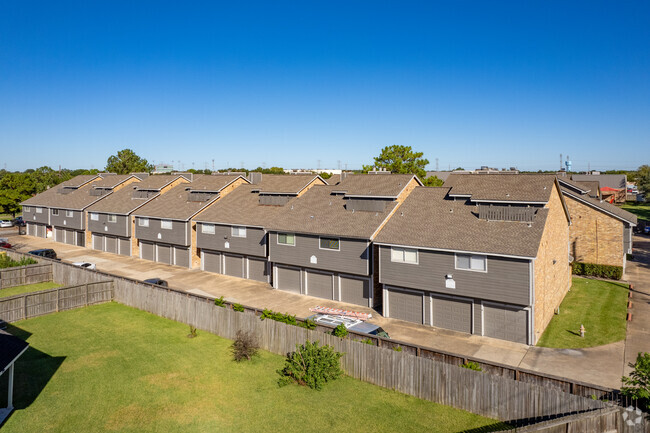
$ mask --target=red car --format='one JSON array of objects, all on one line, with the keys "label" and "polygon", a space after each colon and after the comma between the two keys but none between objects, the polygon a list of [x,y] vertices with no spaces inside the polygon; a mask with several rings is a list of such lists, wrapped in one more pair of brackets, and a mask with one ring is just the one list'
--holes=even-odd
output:
[{"label": "red car", "polygon": [[0,241],[0,248],[11,248],[12,246],[11,244],[5,241]]}]

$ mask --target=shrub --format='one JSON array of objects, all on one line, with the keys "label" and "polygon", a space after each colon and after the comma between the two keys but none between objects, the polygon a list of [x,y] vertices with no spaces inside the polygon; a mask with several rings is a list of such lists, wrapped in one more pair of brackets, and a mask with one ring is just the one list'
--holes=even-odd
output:
[{"label": "shrub", "polygon": [[216,306],[223,307],[225,308],[226,304],[226,301],[225,301],[223,296],[219,297],[221,298],[216,298],[214,302]]},{"label": "shrub", "polygon": [[236,303],[234,303],[233,306],[232,305],[234,311],[240,312],[244,312],[244,308],[243,305]]},{"label": "shrub", "polygon": [[310,319],[306,319],[305,321],[299,323],[298,326],[302,327],[309,330],[313,330],[316,329],[316,322]]},{"label": "shrub", "polygon": [[401,346],[397,345],[399,346],[394,346],[392,349],[397,352],[402,352],[402,350],[403,350]]},{"label": "shrub", "polygon": [[604,265],[578,262],[572,262],[572,273],[576,275],[580,275],[598,277],[602,278],[620,280],[622,277],[623,269],[619,266]]},{"label": "shrub", "polygon": [[635,364],[629,363],[629,366],[634,369],[631,373],[630,377],[623,376],[622,381],[624,385],[621,389],[622,394],[631,397],[637,404],[640,409],[646,411],[650,408],[650,353],[645,352],[643,353],[638,353]]},{"label": "shrub", "polygon": [[269,319],[280,322],[296,326],[298,324],[295,315],[293,315],[278,313],[268,309],[264,309],[261,316],[261,320]]},{"label": "shrub", "polygon": [[197,329],[191,325],[189,325],[190,332],[187,336],[187,338],[195,338],[197,335]]},{"label": "shrub", "polygon": [[477,362],[469,361],[468,361],[461,365],[461,367],[472,370],[477,371],[482,371],[482,369]]},{"label": "shrub", "polygon": [[257,355],[259,349],[259,345],[257,339],[253,333],[240,330],[236,332],[236,337],[231,347],[232,354],[235,361],[239,362],[243,360],[251,360],[253,356]]},{"label": "shrub", "polygon": [[324,385],[328,382],[336,379],[341,376],[343,372],[340,367],[340,359],[344,354],[335,351],[332,347],[327,345],[319,347],[319,342],[314,342],[306,341],[304,345],[296,345],[296,351],[287,355],[284,368],[277,371],[280,376],[278,383],[281,386],[294,382],[320,391]]},{"label": "shrub", "polygon": [[0,257],[0,269],[29,265],[38,263],[36,260],[30,257],[23,257],[17,261],[12,259],[6,254],[2,254]]},{"label": "shrub", "polygon": [[368,338],[367,338],[362,341],[362,342],[369,345],[374,345],[374,343],[372,339]]},{"label": "shrub", "polygon": [[337,336],[335,337],[343,338],[347,337],[348,333],[348,331],[344,324],[340,324],[332,331],[332,335]]}]

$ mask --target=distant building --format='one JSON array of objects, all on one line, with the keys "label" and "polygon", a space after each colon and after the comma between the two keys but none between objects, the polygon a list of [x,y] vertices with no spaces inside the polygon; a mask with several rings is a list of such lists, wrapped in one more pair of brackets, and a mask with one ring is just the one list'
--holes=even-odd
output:
[{"label": "distant building", "polygon": [[174,170],[173,165],[165,164],[158,164],[160,165],[155,165],[155,169],[153,173],[154,174],[171,174]]}]

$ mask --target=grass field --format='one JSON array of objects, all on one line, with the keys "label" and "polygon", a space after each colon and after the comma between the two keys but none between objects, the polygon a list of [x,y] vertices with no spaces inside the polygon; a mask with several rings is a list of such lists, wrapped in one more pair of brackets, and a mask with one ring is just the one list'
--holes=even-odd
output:
[{"label": "grass field", "polygon": [[53,282],[43,282],[45,283],[40,283],[28,285],[18,286],[8,288],[4,289],[0,289],[0,298],[1,298],[27,293],[56,288],[63,286]]},{"label": "grass field", "polygon": [[230,341],[199,330],[198,338],[189,339],[187,326],[115,303],[109,303],[40,317],[19,322],[8,330],[30,342],[30,348],[16,365],[15,404],[17,409],[3,427],[2,432],[94,432],[101,431],[134,432],[148,431],[171,432],[338,432],[361,431],[384,432],[452,432],[485,427],[485,431],[504,426],[493,420],[452,408],[421,400],[346,377],[329,384],[320,392],[295,385],[278,388],[276,370],[283,366],[283,357],[264,352],[251,362],[234,363],[229,352]]},{"label": "grass field", "polygon": [[639,219],[643,219],[650,222],[650,203],[638,203],[628,202],[622,206],[622,208],[632,213],[636,214]]},{"label": "grass field", "polygon": [[[626,320],[628,289],[626,285],[619,283],[574,277],[571,291],[567,294],[560,307],[560,314],[554,316],[537,345],[543,347],[566,348],[581,348],[598,346],[622,340],[626,334]],[[579,336],[579,331],[581,323],[585,326],[586,331],[584,339]]]}]

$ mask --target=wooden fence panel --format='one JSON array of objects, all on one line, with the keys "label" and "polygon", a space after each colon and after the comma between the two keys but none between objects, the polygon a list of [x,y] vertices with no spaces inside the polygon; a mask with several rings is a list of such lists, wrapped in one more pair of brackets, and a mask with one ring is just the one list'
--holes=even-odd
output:
[{"label": "wooden fence panel", "polygon": [[52,281],[52,268],[51,264],[47,263],[45,264],[36,264],[12,268],[0,269],[0,289],[30,284],[34,284],[43,282]]}]

